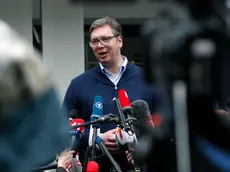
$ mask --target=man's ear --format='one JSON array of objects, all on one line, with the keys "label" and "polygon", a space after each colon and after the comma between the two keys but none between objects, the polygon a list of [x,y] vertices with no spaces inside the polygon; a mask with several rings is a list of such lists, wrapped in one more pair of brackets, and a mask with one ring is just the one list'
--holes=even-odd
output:
[{"label": "man's ear", "polygon": [[124,47],[123,46],[123,40],[122,36],[118,36],[117,38],[119,45],[120,48]]}]

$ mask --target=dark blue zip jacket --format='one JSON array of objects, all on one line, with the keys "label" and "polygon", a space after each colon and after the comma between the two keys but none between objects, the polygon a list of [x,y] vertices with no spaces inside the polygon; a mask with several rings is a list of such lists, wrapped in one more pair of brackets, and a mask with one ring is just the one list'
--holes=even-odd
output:
[{"label": "dark blue zip jacket", "polygon": [[[103,97],[103,110],[104,114],[112,113],[114,114],[118,114],[116,103],[112,101],[114,97],[118,97],[118,91],[121,89],[125,89],[128,95],[131,102],[138,99],[142,99],[148,102],[151,111],[153,111],[155,107],[159,102],[159,95],[143,80],[142,73],[142,68],[139,67],[128,62],[126,69],[118,83],[116,87],[101,70],[99,66],[93,68],[77,77],[72,80],[67,90],[64,100],[64,105],[67,109],[68,112],[75,108],[79,113],[79,117],[86,121],[90,121],[92,110],[94,98],[97,94]],[[81,148],[85,148],[88,144],[89,127],[85,129],[83,136],[81,140]],[[101,125],[101,132],[103,133],[107,131],[116,127],[115,124],[110,124],[106,125]]]}]

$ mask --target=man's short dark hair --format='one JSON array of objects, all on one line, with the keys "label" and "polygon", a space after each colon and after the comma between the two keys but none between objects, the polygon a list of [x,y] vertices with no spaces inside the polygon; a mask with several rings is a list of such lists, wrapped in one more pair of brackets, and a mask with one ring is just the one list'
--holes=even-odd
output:
[{"label": "man's short dark hair", "polygon": [[103,17],[105,18],[101,18],[94,21],[91,25],[89,30],[90,34],[91,34],[94,29],[105,25],[109,25],[112,29],[114,36],[121,36],[123,35],[122,31],[122,27],[115,19],[108,17]]}]

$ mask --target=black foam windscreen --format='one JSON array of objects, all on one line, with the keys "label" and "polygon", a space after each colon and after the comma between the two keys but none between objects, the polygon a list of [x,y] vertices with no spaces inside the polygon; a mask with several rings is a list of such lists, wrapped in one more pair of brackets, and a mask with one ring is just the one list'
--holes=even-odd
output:
[{"label": "black foam windscreen", "polygon": [[69,117],[73,119],[78,118],[79,118],[79,114],[77,110],[73,109],[72,109],[69,114]]}]

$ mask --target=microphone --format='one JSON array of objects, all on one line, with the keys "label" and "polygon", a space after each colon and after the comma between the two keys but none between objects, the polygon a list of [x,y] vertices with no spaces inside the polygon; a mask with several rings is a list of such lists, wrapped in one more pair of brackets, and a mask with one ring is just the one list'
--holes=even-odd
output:
[{"label": "microphone", "polygon": [[[163,138],[162,140],[162,132],[161,127],[157,127],[161,125],[163,120],[160,115],[156,114],[151,115],[151,114],[148,103],[143,100],[139,99],[131,103],[134,110],[133,115],[133,117],[137,119],[140,122],[135,125],[136,132],[137,130],[139,133],[138,145],[136,145],[135,150],[134,158],[136,163],[137,162],[140,166],[141,165],[148,163],[153,164],[148,160],[150,160],[156,157],[161,153],[157,151],[157,147],[162,144],[164,145],[166,144],[164,140]],[[171,146],[171,143],[167,141],[167,145],[170,144]],[[156,149],[153,148],[156,147]]]},{"label": "microphone", "polygon": [[[136,118],[135,120],[131,120],[134,119],[130,117],[133,113],[133,108],[132,108],[127,94],[125,90],[123,89],[122,89],[118,91],[118,99],[115,99],[118,109],[123,127],[123,129],[121,129],[118,125],[117,130],[116,137],[117,145],[121,147],[119,148],[126,148],[132,157],[134,156],[132,154],[131,149],[132,151],[131,144],[129,143],[134,143],[134,139],[137,142],[136,136],[134,132],[134,128],[133,123],[136,122]],[[131,163],[135,168],[135,164],[133,159],[133,157]]]},{"label": "microphone", "polygon": [[55,169],[57,168],[57,164],[53,164],[49,165],[38,167],[32,169],[32,172],[34,172],[39,171],[37,172],[43,171]]},{"label": "microphone", "polygon": [[[92,113],[91,117],[91,121],[95,121],[100,118],[103,114],[103,101],[102,96],[95,96],[94,100]],[[95,151],[96,149],[96,139],[98,135],[99,132],[100,134],[100,126],[102,126],[98,123],[94,123],[96,124],[92,124],[93,132],[92,134],[92,129],[90,129],[89,140],[89,146],[91,143],[90,141],[92,140],[92,155],[91,153],[92,158],[95,157],[96,153]]]},{"label": "microphone", "polygon": [[[69,131],[69,132],[72,135],[71,142],[69,149],[70,150],[75,150],[75,152],[78,146],[78,140],[79,140],[81,136],[84,131],[85,127],[83,126]],[[31,170],[34,172],[39,171],[43,171],[55,169],[57,168],[57,164],[52,164],[48,165],[39,167],[36,167]],[[78,125],[84,123],[84,120],[80,119],[75,119],[70,122],[70,126]],[[71,166],[70,169],[72,168]]]},{"label": "microphone", "polygon": [[131,131],[134,132],[134,128],[133,123],[137,121],[133,120],[130,120],[131,117],[133,113],[133,107],[132,109],[131,104],[128,97],[127,92],[123,89],[122,89],[118,91],[118,96],[120,100],[120,104],[123,112],[126,118],[126,122],[128,123],[131,128]]},{"label": "microphone", "polygon": [[132,102],[131,106],[133,107],[134,111],[132,115],[135,119],[136,118],[139,122],[135,124],[135,130],[139,132],[137,133],[140,135],[146,134],[148,133],[150,128],[155,128],[155,126],[152,120],[152,118],[148,103],[146,101],[139,99],[133,102]]},{"label": "microphone", "polygon": [[141,133],[146,134],[151,128],[155,128],[155,130],[159,129],[157,127],[161,126],[162,123],[163,125],[163,118],[158,114],[151,114],[148,103],[146,101],[139,99],[131,103],[134,110],[133,117],[137,119],[139,122],[135,127],[136,130],[137,128],[140,132]]},{"label": "microphone", "polygon": [[[76,172],[81,171],[81,166],[82,166],[80,161],[79,160],[78,153],[75,159],[73,156],[72,162],[68,165],[68,166],[66,170],[69,172]],[[53,164],[52,164],[44,166],[37,167],[32,169],[31,171],[34,172],[39,172],[48,170],[57,169],[58,167],[57,163]]]},{"label": "microphone", "polygon": [[[71,139],[71,143],[69,149],[70,150],[75,150],[72,161],[67,168],[69,172],[76,172],[80,170],[81,172],[81,168],[79,166],[80,163],[79,163],[77,151],[78,147],[79,141],[85,129],[85,126],[79,126],[81,127],[77,127],[69,131],[69,132],[72,136]],[[76,118],[76,119],[71,120],[70,125],[72,129],[75,126],[84,124],[84,120],[80,118]],[[71,110],[71,113],[74,115],[78,114],[78,113],[75,109]]]},{"label": "microphone", "polygon": [[98,172],[99,170],[99,165],[94,161],[90,161],[87,163],[86,172]]},{"label": "microphone", "polygon": [[[94,121],[101,117],[103,114],[103,101],[102,96],[95,96],[93,107],[93,109],[91,117],[91,121]],[[93,124],[93,126],[92,124],[93,128],[99,128],[102,126],[99,124]]]},{"label": "microphone", "polygon": [[119,127],[117,127],[116,132],[116,140],[118,147],[122,149],[126,148],[128,144],[130,144],[134,143],[135,139],[135,136],[130,134]]},{"label": "microphone", "polygon": [[[72,161],[68,166],[66,170],[69,172],[76,172],[81,171],[81,168],[80,167],[82,166],[78,158],[77,156],[77,158],[73,158]],[[44,166],[34,168],[30,171],[35,172],[45,171],[48,170],[57,169],[57,164],[55,163],[56,164],[52,164]]]},{"label": "microphone", "polygon": [[97,120],[86,122],[82,124],[76,125],[69,128],[72,129],[78,128],[83,126],[87,126],[93,124],[99,123],[100,124],[105,124],[114,123],[118,124],[120,123],[120,119],[115,115],[110,113],[111,114],[104,115],[97,119]]},{"label": "microphone", "polygon": [[69,114],[69,118],[70,120],[74,119],[79,118],[79,114],[77,110],[73,109],[72,109]]},{"label": "microphone", "polygon": [[69,164],[67,168],[66,169],[67,172],[82,172],[82,165],[80,161],[79,160],[79,155],[77,152],[76,157],[73,157],[71,162]]},{"label": "microphone", "polygon": [[139,142],[137,146],[136,144],[135,150],[136,148],[135,154],[134,152],[133,156],[135,160],[139,165],[142,164],[142,163],[145,158],[144,158],[148,152],[150,149],[151,151],[151,144],[150,139],[148,136],[149,133],[151,133],[151,129],[155,128],[155,126],[152,120],[152,118],[148,103],[146,101],[139,99],[135,101],[131,104],[133,111],[132,117],[136,118],[138,122],[134,124],[136,134],[139,136]]},{"label": "microphone", "polygon": [[118,96],[120,100],[121,106],[122,109],[125,115],[128,116],[132,114],[133,112],[133,107],[132,109],[131,104],[128,97],[127,92],[123,89],[122,89],[118,91]]},{"label": "microphone", "polygon": [[[108,150],[104,144],[102,139],[101,138],[97,136],[97,130],[100,129],[100,123],[94,123],[96,124],[92,124],[93,130],[93,137],[91,133],[92,130],[90,130],[90,134],[89,139],[90,141],[92,136],[92,141],[91,158],[94,159],[96,154],[95,149],[96,151],[96,145],[98,144],[103,153],[106,155],[116,170],[117,172],[121,172],[121,170],[114,159],[111,154]],[[103,100],[101,96],[95,96],[93,107],[93,113],[92,111],[91,121],[96,121],[99,119],[109,119],[102,116],[103,114]],[[87,171],[88,166],[88,164],[86,168],[86,161],[88,158],[88,151],[87,149],[86,156],[84,166],[84,167],[83,171]],[[89,169],[90,171],[90,168]]]},{"label": "microphone", "polygon": [[120,121],[119,118],[115,115],[111,113],[106,115],[105,115],[101,117],[97,120],[99,124],[102,124],[115,123],[117,124],[121,122]]},{"label": "microphone", "polygon": [[[70,150],[74,150],[76,151],[79,142],[78,141],[82,135],[82,134],[84,131],[85,127],[83,126],[81,127],[80,127],[70,131],[71,135],[72,133],[73,135],[71,139],[71,143],[69,149]],[[74,119],[70,122],[70,126],[74,126],[76,125],[83,124],[84,122],[84,120],[79,118],[75,119]]]},{"label": "microphone", "polygon": [[117,172],[122,172],[119,166],[114,159],[111,154],[108,150],[103,141],[100,137],[97,137],[95,142],[97,143],[102,151],[107,156],[111,163],[114,167]]}]

